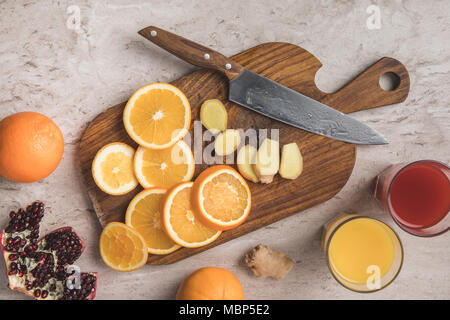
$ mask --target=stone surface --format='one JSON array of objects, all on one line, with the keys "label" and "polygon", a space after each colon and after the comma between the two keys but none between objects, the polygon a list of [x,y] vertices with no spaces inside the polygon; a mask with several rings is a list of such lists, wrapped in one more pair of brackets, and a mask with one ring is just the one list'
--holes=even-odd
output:
[{"label": "stone surface", "polygon": [[[219,266],[231,270],[241,281],[248,299],[353,299],[450,298],[450,272],[449,233],[430,239],[413,237],[393,226],[399,232],[405,248],[405,263],[400,275],[391,286],[375,294],[363,295],[344,289],[331,276],[320,248],[321,225],[339,212],[357,212],[381,219],[394,225],[371,196],[373,178],[389,164],[426,158],[450,163],[450,115],[448,103],[450,60],[450,7],[449,1],[376,1],[381,13],[381,28],[370,30],[366,22],[370,15],[366,11],[372,1],[343,1],[336,4],[332,1],[181,1],[177,0],[127,1],[22,1],[0,0],[0,118],[24,110],[41,112],[54,119],[63,131],[66,143],[64,157],[58,169],[47,179],[33,184],[19,184],[0,179],[0,225],[5,225],[8,211],[36,199],[45,201],[49,209],[43,224],[43,232],[68,224],[72,225],[87,243],[87,248],[78,263],[83,271],[99,271],[98,299],[172,299],[181,280],[192,271],[202,266]],[[384,56],[395,57],[405,64],[411,75],[411,91],[406,103],[357,113],[354,117],[368,124],[388,138],[391,144],[383,146],[359,146],[355,169],[346,186],[333,200],[176,264],[165,266],[147,266],[133,273],[123,274],[110,270],[102,263],[98,251],[98,239],[101,230],[81,181],[77,156],[79,139],[90,120],[109,106],[125,101],[134,90],[150,82],[172,80],[192,70],[191,66],[159,49],[135,32],[151,24],[165,28],[229,55],[267,41],[285,41],[297,44],[312,52],[324,64],[316,76],[318,86],[326,92],[336,90],[369,65]],[[257,279],[243,266],[242,259],[247,250],[262,242],[294,258],[295,266],[284,280]],[[7,277],[0,277],[0,299],[24,299],[22,295],[5,288]],[[74,17],[79,9],[80,15],[79,29]],[[0,274],[4,274],[4,265],[0,263]]]}]

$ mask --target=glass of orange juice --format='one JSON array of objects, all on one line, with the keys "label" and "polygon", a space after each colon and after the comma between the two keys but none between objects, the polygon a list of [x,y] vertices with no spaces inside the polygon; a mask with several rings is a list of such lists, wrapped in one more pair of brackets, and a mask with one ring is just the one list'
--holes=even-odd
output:
[{"label": "glass of orange juice", "polygon": [[323,236],[323,249],[326,255],[329,269],[336,280],[345,287],[351,290],[359,292],[372,292],[380,290],[390,284],[399,274],[403,261],[403,247],[396,233],[382,221],[365,216],[353,214],[341,214],[325,224]]}]

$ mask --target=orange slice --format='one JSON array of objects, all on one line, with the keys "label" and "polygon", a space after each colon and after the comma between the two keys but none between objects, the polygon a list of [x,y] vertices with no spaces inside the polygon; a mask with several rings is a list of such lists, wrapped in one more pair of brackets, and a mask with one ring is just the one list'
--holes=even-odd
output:
[{"label": "orange slice", "polygon": [[100,237],[100,254],[105,264],[112,269],[117,271],[126,272],[136,270],[142,267],[147,261],[148,255],[147,246],[144,239],[137,231],[123,223],[117,222],[111,222],[105,226]]},{"label": "orange slice", "polygon": [[106,145],[97,152],[92,164],[92,173],[94,181],[101,190],[112,195],[121,195],[130,192],[139,184],[134,174],[133,165],[133,159],[136,151],[133,148],[126,144],[118,142],[114,142]]},{"label": "orange slice", "polygon": [[189,102],[184,93],[172,85],[165,83],[152,83],[137,90],[128,101],[125,107],[123,117],[124,126],[130,137],[140,145],[148,148],[157,149],[162,149],[170,147],[185,136],[189,129],[191,117],[191,111]]},{"label": "orange slice", "polygon": [[225,165],[216,165],[205,170],[195,179],[192,195],[192,199],[198,218],[204,225],[216,230],[227,230],[236,227],[244,222],[250,212],[251,204],[251,195],[250,190],[244,178],[235,170],[229,166]]},{"label": "orange slice", "polygon": [[151,188],[142,191],[133,198],[128,207],[125,218],[126,224],[140,233],[146,242],[149,253],[162,255],[170,253],[181,247],[172,241],[167,235],[163,229],[161,221],[161,213],[162,201],[167,190],[164,188]]},{"label": "orange slice", "polygon": [[207,227],[200,223],[194,213],[191,203],[191,194],[193,182],[184,182],[175,186],[167,192],[163,203],[162,218],[165,231],[172,240],[182,246],[192,248],[203,246],[209,244],[219,237],[221,231],[214,230]]},{"label": "orange slice", "polygon": [[193,176],[195,168],[194,158],[190,148],[184,141],[178,141],[173,147],[160,150],[139,147],[135,154],[134,163],[134,168],[135,174],[139,182],[144,188],[157,187],[169,188],[178,183],[184,181],[189,181]]}]

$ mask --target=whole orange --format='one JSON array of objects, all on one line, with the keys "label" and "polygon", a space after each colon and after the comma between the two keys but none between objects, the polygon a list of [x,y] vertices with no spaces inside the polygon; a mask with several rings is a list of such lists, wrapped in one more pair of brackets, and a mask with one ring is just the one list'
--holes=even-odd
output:
[{"label": "whole orange", "polygon": [[58,165],[62,157],[64,149],[64,141],[62,133],[58,126],[49,118],[39,113],[33,112],[21,112],[9,116],[0,121],[0,175],[10,180],[18,182],[34,182],[43,179],[52,173]]},{"label": "whole orange", "polygon": [[244,300],[244,295],[242,287],[238,279],[229,271],[223,268],[211,267],[206,267],[198,270],[191,274],[183,281],[178,290],[176,297],[177,300]]}]

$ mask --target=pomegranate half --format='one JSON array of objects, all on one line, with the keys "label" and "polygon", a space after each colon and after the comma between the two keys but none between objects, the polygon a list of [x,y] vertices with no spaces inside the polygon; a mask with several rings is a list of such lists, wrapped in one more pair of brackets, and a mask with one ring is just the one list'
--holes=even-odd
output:
[{"label": "pomegranate half", "polygon": [[5,260],[9,288],[16,290],[40,300],[91,300],[95,298],[97,286],[97,273],[80,273],[77,267],[72,265],[81,255],[86,247],[81,239],[71,227],[60,228],[48,234],[40,240],[40,223],[44,215],[44,203],[36,201],[24,209],[20,209],[16,212],[10,212],[10,222],[0,235],[0,248]]}]

